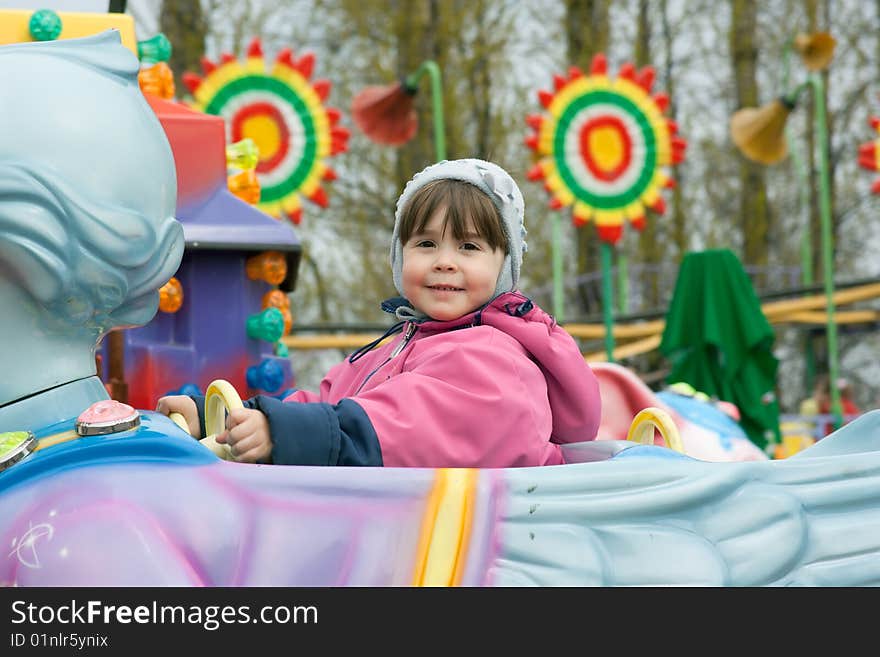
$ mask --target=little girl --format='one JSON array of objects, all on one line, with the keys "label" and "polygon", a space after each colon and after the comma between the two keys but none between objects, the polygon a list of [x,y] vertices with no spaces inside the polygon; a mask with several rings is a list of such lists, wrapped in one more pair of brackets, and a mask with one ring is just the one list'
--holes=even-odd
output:
[{"label": "little girl", "polygon": [[[497,165],[476,159],[437,162],[413,177],[398,200],[391,246],[391,265],[395,287],[403,296],[385,301],[381,307],[401,320],[388,334],[402,330],[402,335],[377,348],[381,339],[363,347],[328,372],[317,393],[298,390],[282,401],[261,395],[245,401],[245,408],[231,412],[217,442],[229,444],[236,461],[282,464],[442,467],[503,467],[563,464],[560,444],[595,439],[600,418],[599,384],[572,339],[551,317],[516,290],[525,243],[524,204],[521,192],[511,177]],[[175,396],[159,399],[158,412],[182,412],[194,436],[204,435],[204,398]]]}]

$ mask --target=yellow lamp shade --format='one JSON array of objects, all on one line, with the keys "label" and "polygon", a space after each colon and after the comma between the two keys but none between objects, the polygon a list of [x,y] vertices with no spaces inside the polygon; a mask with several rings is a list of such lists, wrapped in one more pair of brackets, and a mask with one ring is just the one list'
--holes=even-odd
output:
[{"label": "yellow lamp shade", "polygon": [[809,34],[798,34],[794,40],[794,47],[807,69],[811,71],[820,71],[826,69],[833,58],[836,42],[831,34],[824,32]]},{"label": "yellow lamp shade", "polygon": [[730,122],[730,131],[733,142],[746,157],[761,164],[774,164],[784,159],[787,154],[787,146],[784,134],[786,120],[792,108],[781,99],[777,99],[760,108],[743,108],[734,113]]}]

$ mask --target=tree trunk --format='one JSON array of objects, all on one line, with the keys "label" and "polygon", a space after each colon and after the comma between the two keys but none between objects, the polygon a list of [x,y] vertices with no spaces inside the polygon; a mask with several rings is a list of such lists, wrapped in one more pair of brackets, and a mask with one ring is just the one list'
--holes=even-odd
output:
[{"label": "tree trunk", "polygon": [[[821,281],[823,276],[822,256],[820,199],[819,194],[819,175],[817,163],[816,144],[817,137],[813,118],[815,109],[812,93],[803,93],[809,97],[802,99],[802,105],[806,111],[807,121],[806,133],[807,145],[807,157],[809,176],[809,224],[812,267],[814,281]],[[805,0],[805,10],[807,17],[807,34],[817,31],[818,0]]]},{"label": "tree trunk", "polygon": [[[639,262],[648,267],[656,265],[662,260],[661,253],[665,250],[660,247],[659,240],[660,234],[658,223],[667,219],[648,210],[645,226],[638,236],[638,247],[637,251]],[[651,36],[651,25],[649,17],[649,6],[648,0],[639,0],[638,5],[637,30],[634,52],[634,63],[638,71],[652,63]],[[648,268],[642,278],[644,286],[644,309],[655,308],[660,305],[659,294],[659,276],[651,275]]]},{"label": "tree trunk", "polygon": [[[680,263],[689,246],[688,234],[684,198],[682,193],[684,174],[682,168],[678,168],[675,173],[676,186],[672,191],[671,213],[668,219],[670,226],[671,243],[675,245],[675,261]],[[675,80],[673,72],[673,36],[667,9],[667,0],[661,0],[660,8],[665,50],[665,90],[671,100],[668,115],[674,121],[678,120],[677,111],[678,105],[675,101]]]},{"label": "tree trunk", "polygon": [[[769,214],[764,165],[754,163],[740,156],[739,172],[740,192],[738,223],[742,232],[742,260],[745,265],[766,265],[768,260]],[[756,0],[732,0],[732,15],[730,41],[736,92],[737,107],[759,107],[759,96],[756,76],[757,50],[755,41],[757,6]],[[760,287],[765,281],[756,281]]]}]

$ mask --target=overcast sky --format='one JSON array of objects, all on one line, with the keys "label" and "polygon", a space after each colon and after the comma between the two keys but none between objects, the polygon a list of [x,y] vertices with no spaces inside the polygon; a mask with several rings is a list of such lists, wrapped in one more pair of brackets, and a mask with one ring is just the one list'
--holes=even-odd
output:
[{"label": "overcast sky", "polygon": [[159,15],[162,3],[162,0],[128,0],[126,7],[126,13],[132,16],[135,22],[135,28],[139,40],[148,39],[154,36],[159,30]]}]

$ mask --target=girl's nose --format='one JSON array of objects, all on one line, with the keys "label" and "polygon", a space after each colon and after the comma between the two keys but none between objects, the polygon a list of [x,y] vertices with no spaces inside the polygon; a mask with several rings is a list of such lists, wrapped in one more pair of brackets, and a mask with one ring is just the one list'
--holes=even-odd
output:
[{"label": "girl's nose", "polygon": [[434,270],[439,271],[453,271],[457,270],[457,265],[454,256],[444,249],[440,249],[438,252],[433,265]]},{"label": "girl's nose", "polygon": [[437,249],[437,254],[434,260],[434,271],[454,271],[459,268],[457,263],[456,265],[456,250],[441,245],[439,249]]}]

